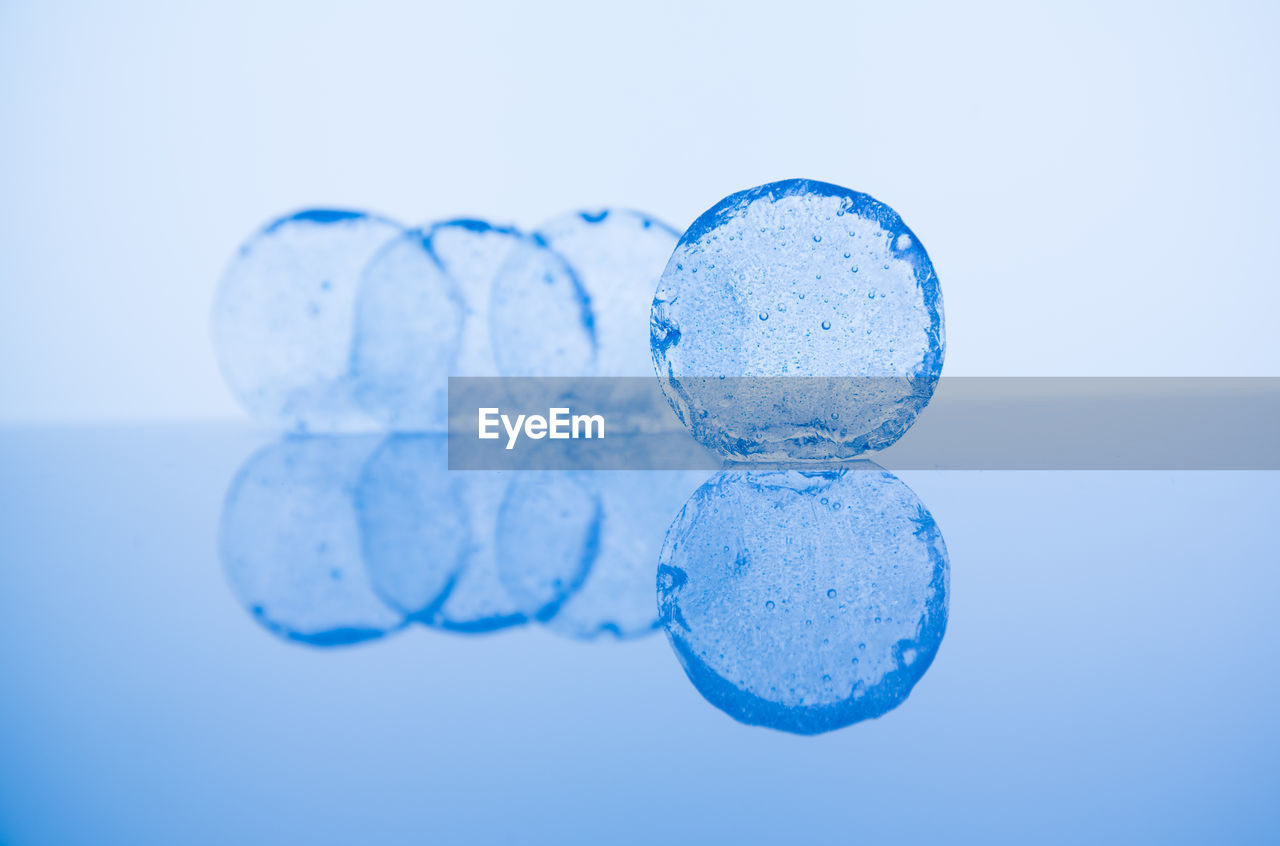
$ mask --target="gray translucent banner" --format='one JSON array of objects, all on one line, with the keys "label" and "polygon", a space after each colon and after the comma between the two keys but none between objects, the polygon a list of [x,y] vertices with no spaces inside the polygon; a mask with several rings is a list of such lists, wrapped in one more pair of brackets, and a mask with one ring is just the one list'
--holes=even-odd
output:
[{"label": "gray translucent banner", "polygon": [[[931,401],[903,437],[889,448],[860,456],[892,470],[1280,470],[1280,378],[1016,378],[956,377],[939,380]],[[449,383],[449,467],[456,470],[670,470],[720,468],[725,460],[696,442],[671,409],[656,378],[450,378]],[[766,414],[768,410],[841,404],[845,413],[864,396],[869,403],[904,390],[905,379],[781,377],[691,380],[680,381]]]}]

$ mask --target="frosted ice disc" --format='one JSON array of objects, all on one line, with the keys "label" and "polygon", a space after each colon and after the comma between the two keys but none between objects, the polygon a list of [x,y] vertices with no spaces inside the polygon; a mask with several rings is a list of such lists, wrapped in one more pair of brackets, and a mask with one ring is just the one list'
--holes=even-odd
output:
[{"label": "frosted ice disc", "polygon": [[354,498],[364,557],[372,586],[387,605],[415,620],[430,620],[456,581],[473,545],[468,517],[462,503],[458,475],[447,470],[447,449],[445,436],[396,436],[386,439],[365,463],[355,490]]},{"label": "frosted ice disc", "polygon": [[484,377],[497,375],[489,335],[489,299],[496,274],[515,245],[528,242],[528,238],[513,230],[470,219],[438,223],[426,232],[412,231],[383,248],[362,272],[352,364],[361,406],[393,430],[408,432],[443,432],[447,421],[447,377],[452,376]]},{"label": "frosted ice disc", "polygon": [[931,397],[944,360],[942,295],[931,262],[920,242],[891,208],[864,194],[822,182],[789,179],[730,195],[697,219],[683,235],[663,274],[652,304],[651,339],[653,359],[669,402],[699,441],[729,457],[740,459],[843,459],[887,446],[902,436]]},{"label": "frosted ice disc", "polygon": [[526,623],[528,619],[520,606],[511,599],[501,582],[498,570],[496,536],[499,509],[513,474],[503,471],[455,471],[450,473],[456,480],[463,509],[469,527],[471,543],[463,560],[463,565],[437,609],[426,622],[441,629],[475,634],[491,632]]},{"label": "frosted ice disc", "polygon": [[349,370],[356,298],[361,271],[374,253],[403,230],[390,220],[356,212],[312,210],[275,221],[245,242],[226,270],[216,296],[212,321],[213,341],[224,376],[238,399],[255,418],[271,425],[314,432],[346,431],[371,427],[372,423],[356,402]]},{"label": "frosted ice disc", "polygon": [[535,235],[536,243],[517,249],[497,276],[493,296],[492,334],[497,365],[505,376],[648,376],[653,372],[648,353],[649,310],[653,288],[676,242],[676,232],[649,216],[627,210],[570,213],[542,225]]},{"label": "frosted ice disc", "polygon": [[286,439],[257,453],[244,465],[226,496],[220,529],[219,550],[228,581],[236,596],[261,624],[282,637],[319,646],[334,646],[375,638],[404,625],[404,615],[386,605],[374,589],[364,565],[351,490],[375,442],[365,437]]},{"label": "frosted ice disc", "polygon": [[519,473],[508,490],[498,522],[499,571],[506,588],[530,614],[554,632],[577,639],[589,640],[604,636],[622,639],[649,635],[659,627],[653,596],[654,573],[666,528],[689,494],[709,475],[705,472],[646,471]]}]

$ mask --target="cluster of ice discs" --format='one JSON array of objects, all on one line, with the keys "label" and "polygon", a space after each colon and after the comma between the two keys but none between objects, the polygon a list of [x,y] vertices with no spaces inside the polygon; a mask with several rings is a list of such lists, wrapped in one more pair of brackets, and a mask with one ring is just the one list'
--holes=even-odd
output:
[{"label": "cluster of ice discs", "polygon": [[309,210],[274,221],[242,244],[218,287],[213,314],[213,340],[225,378],[244,407],[259,421],[294,432],[329,433],[369,430],[440,432],[446,429],[448,376],[652,376],[646,331],[654,284],[677,241],[677,232],[649,216],[626,210],[571,213],[550,221],[530,234],[473,220],[454,220],[409,230],[386,218],[358,212]]},{"label": "cluster of ice discs", "polygon": [[822,182],[792,179],[733,194],[700,216],[682,235],[648,215],[622,210],[568,213],[527,233],[478,221],[456,220],[408,230],[383,217],[347,211],[305,211],[273,222],[243,244],[221,280],[213,315],[213,339],[226,380],[245,407],[260,421],[288,430],[321,433],[379,428],[420,432],[446,431],[448,376],[647,377],[655,372],[670,405],[697,440],[731,460],[846,460],[890,445],[904,434],[931,397],[945,357],[941,290],[925,248],[892,209],[866,195]]},{"label": "cluster of ice discs", "polygon": [[486,634],[536,622],[556,634],[577,639],[641,637],[658,630],[658,612],[653,599],[653,571],[670,515],[709,474],[702,472],[633,473],[448,471],[444,436],[436,435],[289,437],[256,453],[243,466],[226,494],[219,534],[219,554],[232,591],[260,624],[287,640],[323,647],[347,645],[384,637],[413,624],[465,634]]},{"label": "cluster of ice discs", "polygon": [[[637,636],[663,627],[689,678],[706,699],[738,720],[804,734],[826,731],[883,714],[903,701],[931,663],[946,629],[950,566],[941,533],[926,507],[891,472],[855,457],[891,445],[907,431],[933,394],[945,353],[940,285],[923,245],[892,209],[866,195],[818,181],[788,180],[732,194],[699,217],[682,236],[649,216],[627,211],[568,214],[529,233],[461,219],[410,231],[376,215],[314,210],[275,221],[244,244],[222,280],[214,313],[214,336],[224,374],[254,417],[293,431],[332,433],[379,427],[401,433],[385,440],[317,438],[287,440],[250,460],[228,494],[221,532],[222,560],[235,591],[261,622],[290,639],[321,645],[350,643],[393,632],[411,622],[475,634],[535,620],[576,637]],[[446,431],[448,376],[649,376],[655,373],[668,403],[696,440],[727,458],[754,464],[730,466],[697,488],[661,539],[669,515],[706,473],[448,472],[443,438],[422,435]],[[651,599],[656,560],[658,603]]]}]

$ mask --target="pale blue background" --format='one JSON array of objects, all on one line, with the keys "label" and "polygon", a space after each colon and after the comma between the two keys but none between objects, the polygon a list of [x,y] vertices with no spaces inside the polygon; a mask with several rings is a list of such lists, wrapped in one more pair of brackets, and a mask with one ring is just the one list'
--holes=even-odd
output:
[{"label": "pale blue background", "polygon": [[1275,518],[1280,476],[1261,473],[902,473],[938,520],[952,556],[951,622],[935,663],[905,703],[882,719],[813,739],[740,726],[699,697],[660,636],[621,645],[573,643],[532,627],[488,638],[453,637],[419,627],[353,650],[320,651],[274,639],[234,600],[214,551],[219,508],[235,469],[267,438],[243,426],[157,425],[156,420],[244,421],[217,371],[207,332],[214,283],[239,240],[276,214],[311,205],[364,207],[415,222],[467,214],[528,226],[572,207],[618,204],[644,209],[681,228],[727,192],[779,178],[807,175],[864,190],[895,206],[931,252],[947,298],[948,375],[1280,375],[1273,241],[1280,228],[1280,64],[1275,4],[951,3],[499,4],[357,3],[0,3],[0,423],[41,424],[0,431],[0,843],[515,842],[1275,842],[1280,828]]},{"label": "pale blue background", "polygon": [[1280,13],[1273,3],[830,3],[422,3],[404,2],[0,3],[0,281],[0,421],[241,418],[221,380],[207,338],[214,281],[241,239],[279,213],[310,205],[366,207],[412,222],[466,214],[529,226],[569,208],[615,204],[644,209],[681,228],[726,193],[770,180],[801,175],[845,184],[891,203],[924,241],[941,276],[948,311],[948,375],[1280,375],[1274,320],[1280,301],[1271,245],[1280,224],[1280,51],[1276,50]]}]

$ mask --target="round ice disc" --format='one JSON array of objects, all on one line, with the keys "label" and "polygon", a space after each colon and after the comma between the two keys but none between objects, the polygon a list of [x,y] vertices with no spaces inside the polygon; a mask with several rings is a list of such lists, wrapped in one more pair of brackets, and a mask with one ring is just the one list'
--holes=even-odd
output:
[{"label": "round ice disc", "polygon": [[527,623],[529,619],[522,605],[512,599],[502,584],[498,566],[496,536],[499,511],[513,474],[506,471],[451,471],[470,532],[470,543],[464,556],[462,566],[451,582],[447,591],[430,616],[423,621],[436,628],[470,634],[489,633]]},{"label": "round ice disc", "polygon": [[443,432],[447,413],[447,379],[457,355],[465,306],[455,283],[433,255],[426,235],[415,229],[391,241],[372,258],[361,274],[351,358],[351,372],[359,404],[373,417],[395,431]]},{"label": "round ice disc", "polygon": [[598,561],[603,510],[594,474],[577,472],[533,471],[515,474],[505,494],[498,518],[496,542],[498,575],[508,595],[527,617],[544,623],[555,619],[580,588]]},{"label": "round ice disc", "polygon": [[688,497],[710,474],[698,471],[652,471],[550,472],[519,474],[508,490],[498,524],[499,571],[508,590],[532,615],[554,632],[576,639],[589,640],[604,636],[625,639],[645,636],[658,629],[658,615],[653,598],[653,578],[666,527]]},{"label": "round ice disc", "polygon": [[366,461],[355,489],[355,505],[365,563],[372,586],[386,604],[414,620],[431,620],[464,566],[473,542],[456,475],[447,470],[447,442],[444,435],[402,436],[389,437]]},{"label": "round ice disc", "polygon": [[563,256],[547,248],[541,238],[514,248],[496,278],[491,298],[490,333],[495,361],[500,375],[512,377],[554,377],[594,375],[596,370],[597,334],[589,299],[578,277]]},{"label": "round ice disc", "polygon": [[650,216],[627,210],[569,213],[538,228],[534,243],[515,251],[494,282],[492,336],[498,368],[507,376],[616,376],[649,377],[653,370],[648,354],[649,311],[653,288],[676,243],[676,232]]},{"label": "round ice disc", "polygon": [[445,270],[455,281],[464,306],[464,319],[460,347],[451,375],[469,377],[487,377],[499,375],[490,338],[490,299],[498,272],[517,246],[534,244],[532,238],[511,227],[494,225],[478,220],[454,220],[434,225],[428,234],[432,250]]},{"label": "round ice disc", "polygon": [[472,220],[457,220],[434,225],[425,232],[415,230],[391,242],[372,259],[362,274],[351,365],[361,406],[391,429],[404,432],[443,432],[447,427],[447,380],[449,376],[485,377],[498,375],[489,338],[489,299],[496,273],[516,244],[529,240],[515,230]]},{"label": "round ice disc", "polygon": [[734,459],[844,459],[890,445],[907,430],[930,399],[942,367],[944,348],[942,297],[936,275],[922,244],[891,208],[866,195],[831,184],[789,179],[730,195],[697,219],[683,235],[664,271],[652,304],[651,353],[669,403],[699,441]]},{"label": "round ice disc", "polygon": [[235,595],[262,625],[284,638],[319,646],[342,645],[375,638],[403,626],[404,615],[386,605],[373,588],[364,565],[352,491],[364,462],[377,442],[367,437],[310,438],[286,439],[253,455],[240,471],[226,497],[220,526],[219,549],[226,576]]},{"label": "round ice disc", "polygon": [[295,430],[318,432],[349,431],[373,426],[355,399],[350,367],[356,296],[362,269],[381,247],[403,231],[397,224],[383,218],[357,212],[312,210],[277,220],[249,239],[240,249],[223,276],[215,300],[212,321],[213,340],[223,374],[238,399],[258,421]]},{"label": "round ice disc", "polygon": [[693,685],[714,705],[742,722],[806,734],[824,732],[883,714],[902,703],[933,660],[946,626],[949,570],[945,546],[933,518],[909,488],[890,473],[867,462],[832,471],[723,471],[697,490],[667,533],[658,570],[658,601],[668,638]]}]

